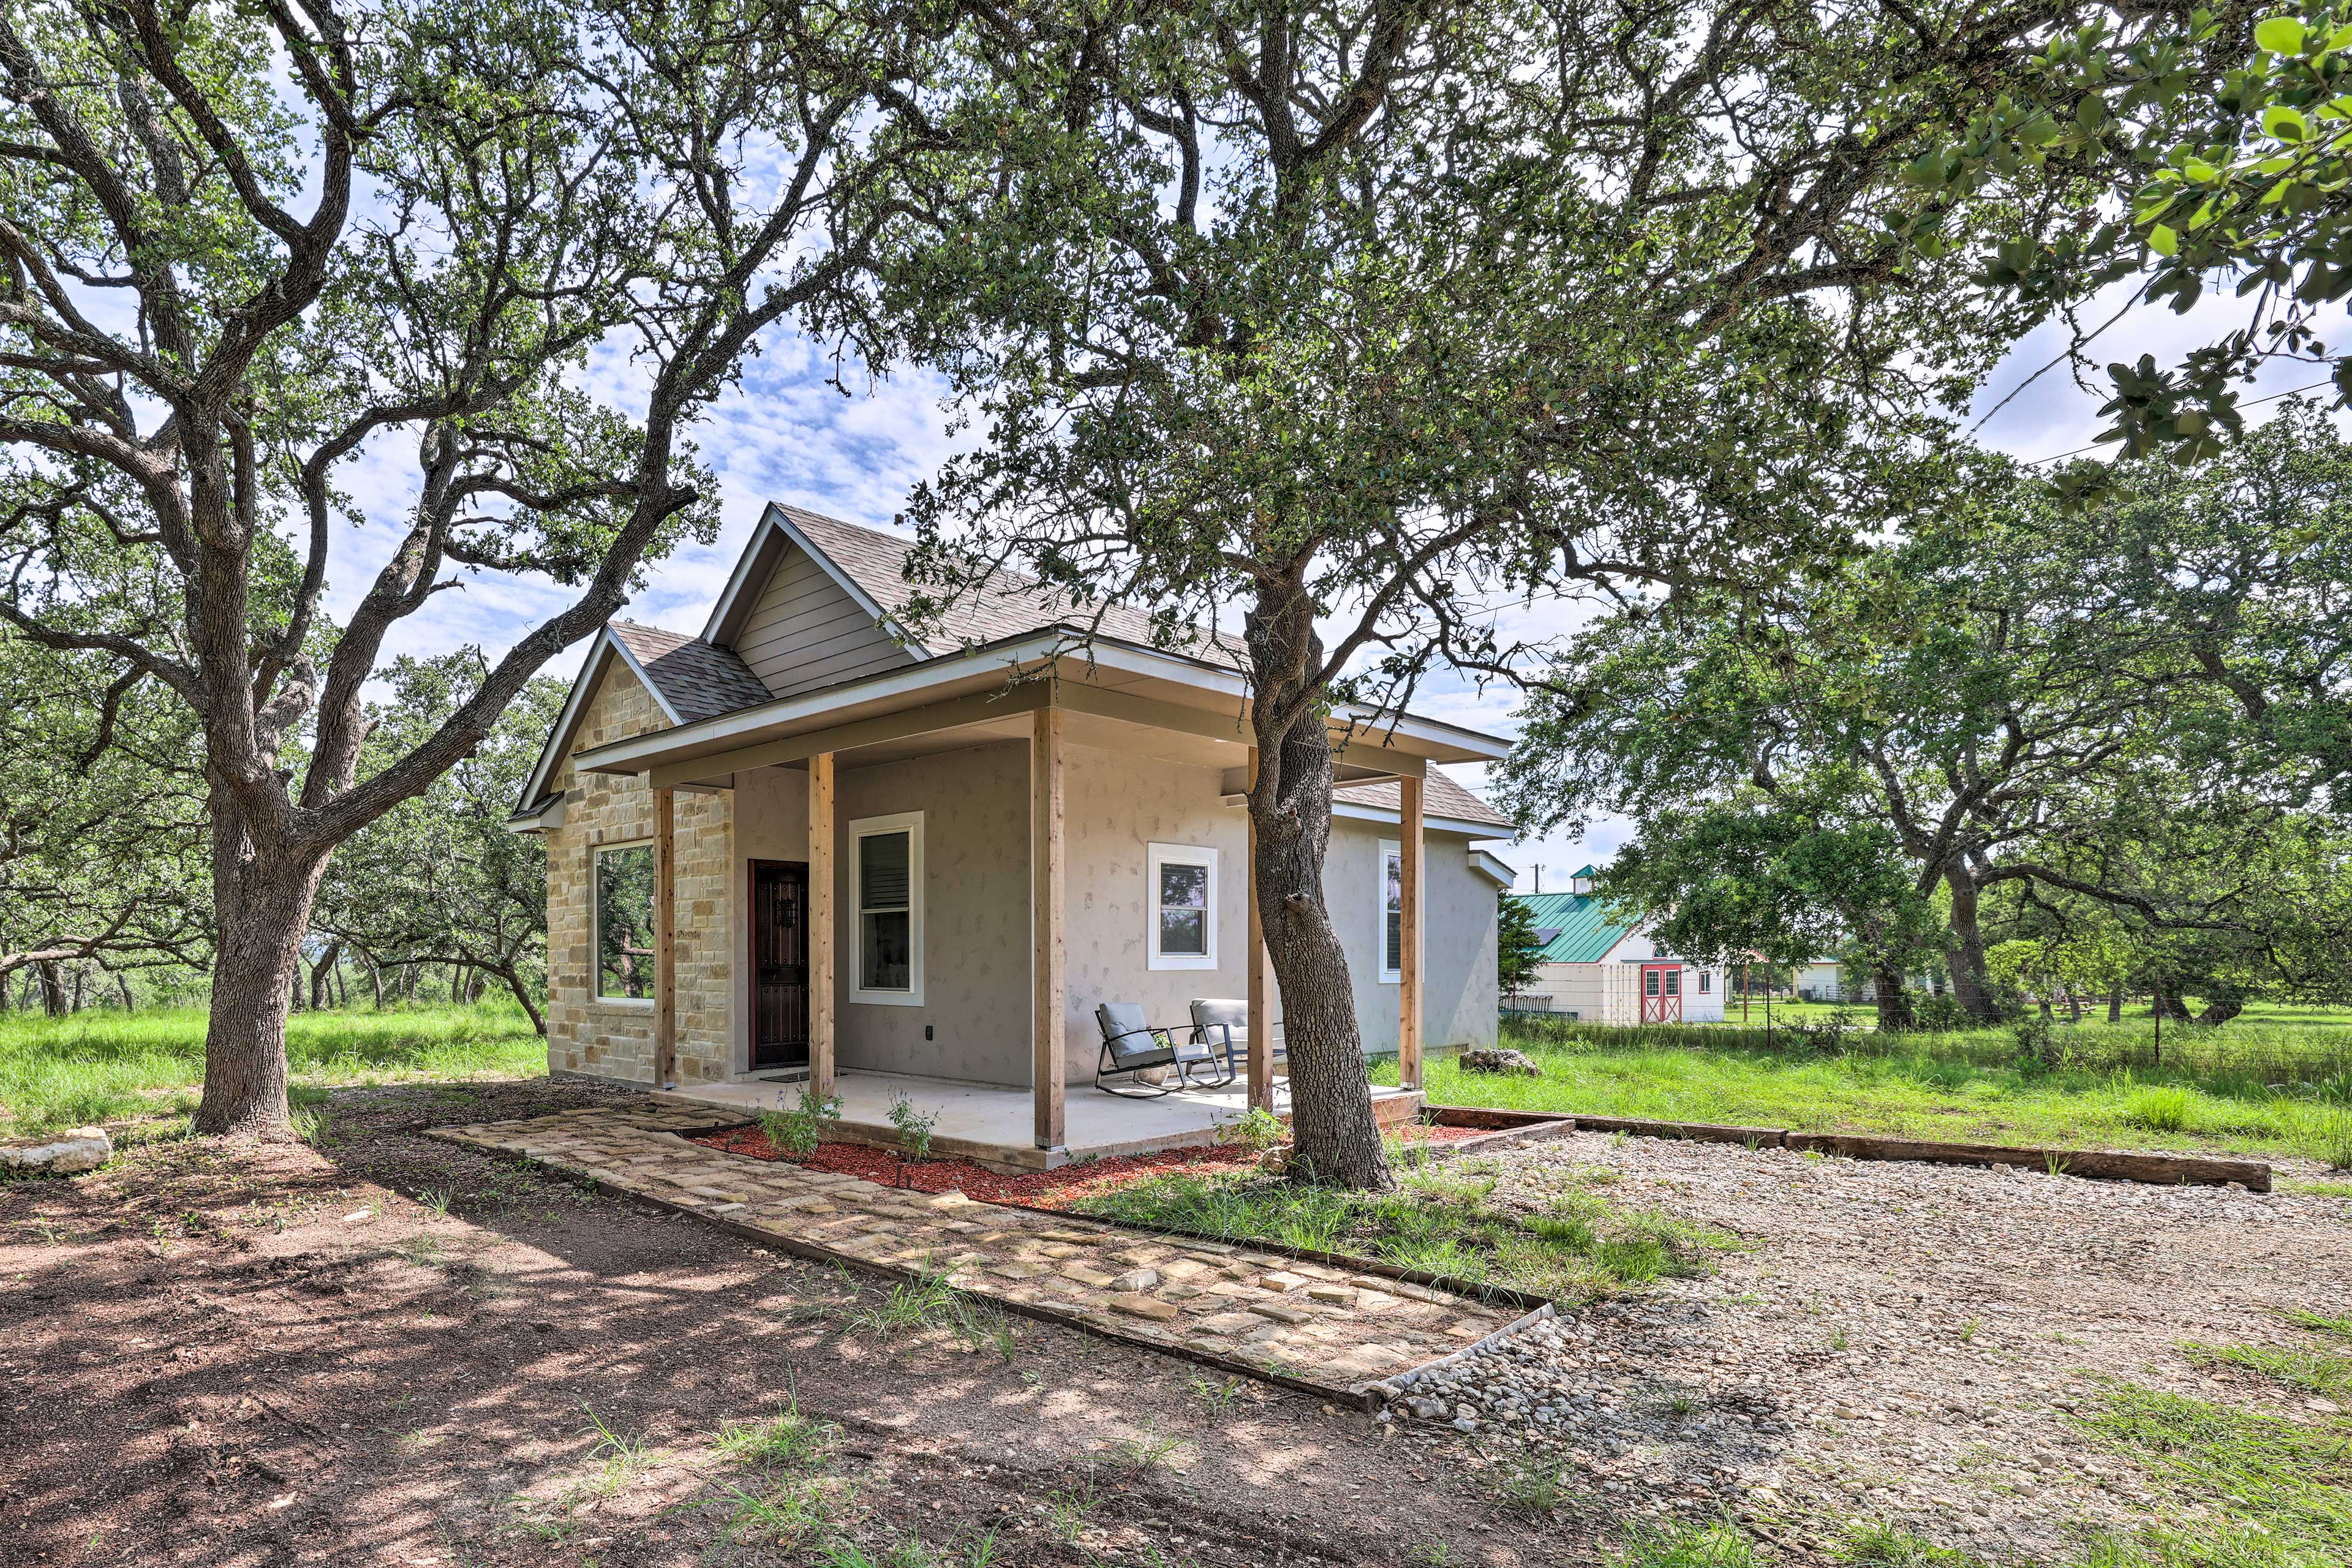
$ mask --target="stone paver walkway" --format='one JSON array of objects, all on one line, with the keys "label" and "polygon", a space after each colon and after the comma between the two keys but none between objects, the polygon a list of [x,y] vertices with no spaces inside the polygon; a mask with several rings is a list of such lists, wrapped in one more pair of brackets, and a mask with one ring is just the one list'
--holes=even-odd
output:
[{"label": "stone paver walkway", "polygon": [[1121,1339],[1363,1401],[1368,1386],[1457,1351],[1511,1324],[1519,1310],[1486,1305],[1446,1291],[1225,1243],[1160,1238],[1090,1220],[987,1205],[954,1192],[937,1194],[887,1187],[857,1178],[731,1155],[677,1136],[712,1125],[708,1110],[651,1105],[582,1109],[542,1117],[439,1130],[430,1136],[520,1157],[770,1238],[804,1254],[833,1256],[908,1275],[940,1272],[956,1288],[1025,1314],[1057,1319]]}]

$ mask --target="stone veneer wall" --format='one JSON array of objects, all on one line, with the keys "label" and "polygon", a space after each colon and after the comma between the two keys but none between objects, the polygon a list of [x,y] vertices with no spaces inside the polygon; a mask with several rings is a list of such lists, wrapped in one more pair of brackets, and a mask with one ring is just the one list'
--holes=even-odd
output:
[{"label": "stone veneer wall", "polygon": [[[548,834],[549,1002],[547,1011],[550,1070],[648,1084],[654,1077],[653,1005],[598,998],[593,994],[593,855],[596,846],[652,840],[655,832],[653,791],[641,778],[579,773],[567,757],[556,781],[565,799],[563,826]],[[733,942],[733,829],[731,795],[679,793],[676,797],[677,1009],[678,1073],[681,1080],[725,1079],[734,1064],[730,1004]],[[617,662],[609,668],[584,713],[573,743],[574,753],[668,726],[668,721],[631,671]]]}]

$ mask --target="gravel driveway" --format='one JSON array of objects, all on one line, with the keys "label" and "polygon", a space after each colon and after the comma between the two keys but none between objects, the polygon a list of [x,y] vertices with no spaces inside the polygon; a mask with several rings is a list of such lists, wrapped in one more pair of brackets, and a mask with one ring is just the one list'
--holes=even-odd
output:
[{"label": "gravel driveway", "polygon": [[1697,1514],[1731,1510],[1803,1556],[1857,1520],[1876,1519],[1996,1561],[2055,1553],[2081,1524],[2146,1517],[2150,1501],[2130,1468],[2076,1441],[2066,1413],[2112,1378],[2305,1415],[2303,1396],[2239,1376],[2209,1377],[2180,1352],[2183,1341],[2295,1343],[2280,1314],[2294,1307],[2341,1312],[2352,1297],[2352,1200],[2316,1194],[2137,1185],[2010,1170],[1812,1158],[1788,1151],[1580,1134],[1462,1160],[1500,1179],[1495,1196],[1539,1207],[1561,1189],[1583,1184],[1628,1207],[1654,1206],[1740,1237],[1708,1277],[1670,1281],[1625,1303],[1605,1303],[1475,1363],[1449,1386],[1415,1388],[1423,1416],[1408,1428],[1421,1441],[1571,1459],[1609,1500],[1638,1510]]}]

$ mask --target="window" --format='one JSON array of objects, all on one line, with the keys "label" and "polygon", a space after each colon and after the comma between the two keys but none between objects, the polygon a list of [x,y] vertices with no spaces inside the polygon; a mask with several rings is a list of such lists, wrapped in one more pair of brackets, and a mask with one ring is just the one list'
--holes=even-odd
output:
[{"label": "window", "polygon": [[1384,840],[1380,846],[1381,983],[1401,984],[1402,941],[1402,884],[1401,843]]},{"label": "window", "polygon": [[1148,968],[1151,970],[1215,969],[1218,964],[1217,882],[1218,853],[1214,848],[1157,843],[1148,846],[1149,941]]},{"label": "window", "polygon": [[1669,997],[1677,997],[1680,994],[1680,981],[1681,973],[1679,968],[1671,968],[1664,971],[1664,994]]},{"label": "window", "polygon": [[1643,970],[1644,994],[1651,998],[1660,995],[1660,971],[1653,967]]},{"label": "window", "polygon": [[594,921],[597,965],[594,994],[603,999],[651,1002],[655,993],[654,847],[650,842],[597,847],[593,851],[594,873]]},{"label": "window", "polygon": [[855,901],[854,939],[856,943],[854,1002],[919,1006],[923,991],[923,816],[920,812],[855,820],[850,825],[852,891]]},{"label": "window", "polygon": [[1696,981],[1696,989],[1699,994],[1711,994],[1711,972],[1702,970],[1697,973]]}]

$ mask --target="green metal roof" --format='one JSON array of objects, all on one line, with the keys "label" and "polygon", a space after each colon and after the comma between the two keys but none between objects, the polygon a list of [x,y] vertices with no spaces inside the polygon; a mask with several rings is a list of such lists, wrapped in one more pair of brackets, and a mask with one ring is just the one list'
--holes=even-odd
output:
[{"label": "green metal roof", "polygon": [[1612,922],[1604,916],[1600,900],[1586,895],[1570,893],[1511,894],[1528,908],[1538,931],[1551,929],[1556,933],[1540,952],[1541,963],[1593,963],[1601,961],[1612,947],[1631,933],[1631,928]]}]

